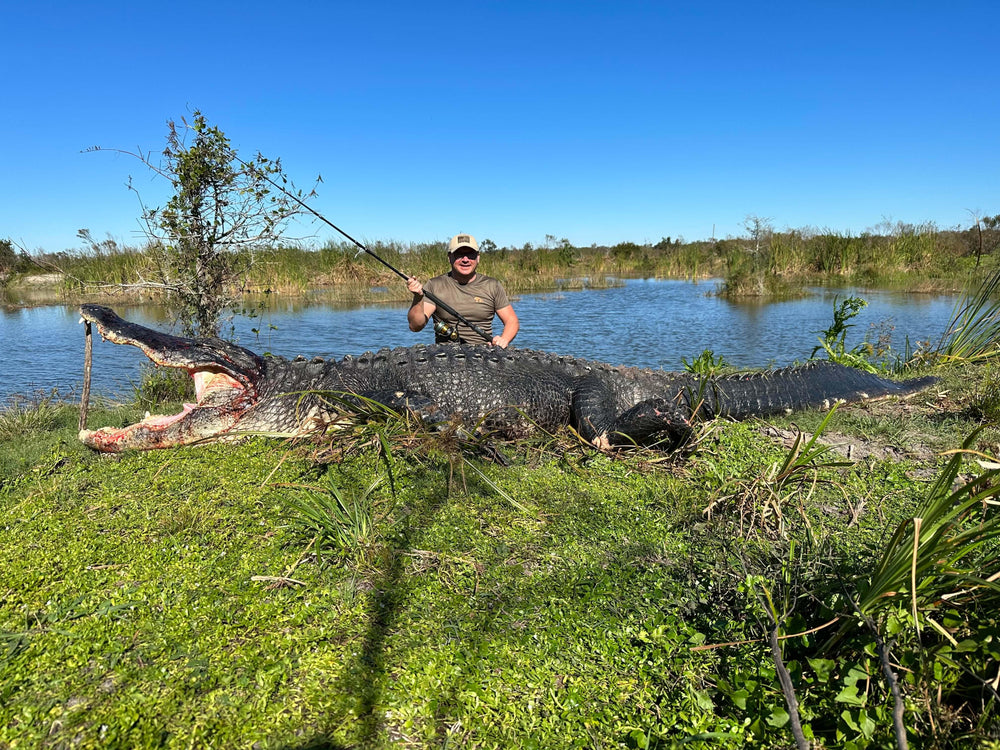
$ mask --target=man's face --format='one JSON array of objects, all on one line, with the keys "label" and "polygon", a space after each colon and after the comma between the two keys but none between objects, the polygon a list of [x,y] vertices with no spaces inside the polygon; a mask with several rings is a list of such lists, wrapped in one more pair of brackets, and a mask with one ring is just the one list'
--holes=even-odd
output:
[{"label": "man's face", "polygon": [[462,247],[449,254],[452,269],[461,274],[467,276],[474,273],[479,261],[479,253],[470,247]]}]

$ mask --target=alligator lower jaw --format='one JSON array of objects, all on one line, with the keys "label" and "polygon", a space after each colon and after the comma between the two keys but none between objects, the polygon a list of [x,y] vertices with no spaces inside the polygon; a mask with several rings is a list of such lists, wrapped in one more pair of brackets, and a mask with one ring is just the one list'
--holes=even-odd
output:
[{"label": "alligator lower jaw", "polygon": [[[166,429],[170,423],[165,420],[174,419],[156,416],[124,428],[103,427],[97,430],[81,430],[78,435],[81,442],[90,448],[102,452],[120,452],[130,449],[166,448],[182,444],[181,442],[173,439],[167,439]],[[183,413],[177,416],[178,421],[184,417]]]},{"label": "alligator lower jaw", "polygon": [[147,415],[142,421],[122,428],[106,427],[95,430],[80,430],[78,437],[88,447],[101,452],[120,452],[132,449],[145,450],[174,447],[224,437],[235,425],[246,408],[246,391],[236,380],[224,373],[198,371],[193,373],[198,403],[185,403],[179,413],[172,415]]},{"label": "alligator lower jaw", "polygon": [[183,445],[220,439],[226,437],[239,420],[242,410],[235,410],[225,407],[201,407],[186,403],[182,412],[172,416],[155,415],[147,417],[140,422],[123,428],[106,427],[95,430],[80,430],[79,440],[96,451],[116,453],[128,450],[146,450],[177,447]]}]

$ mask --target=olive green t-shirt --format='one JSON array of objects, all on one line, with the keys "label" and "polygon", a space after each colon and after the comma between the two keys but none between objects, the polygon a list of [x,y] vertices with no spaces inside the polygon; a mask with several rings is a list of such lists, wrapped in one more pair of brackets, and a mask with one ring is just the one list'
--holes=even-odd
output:
[{"label": "olive green t-shirt", "polygon": [[[492,324],[496,311],[510,305],[510,301],[501,283],[495,278],[477,274],[474,280],[466,284],[460,284],[452,278],[449,273],[428,280],[424,287],[443,302],[454,309],[464,317],[484,330],[492,340],[493,334]],[[450,326],[457,325],[459,337],[463,343],[480,344],[491,343],[467,326],[442,309],[439,304],[432,317]],[[435,343],[447,343],[448,339],[435,333]]]}]

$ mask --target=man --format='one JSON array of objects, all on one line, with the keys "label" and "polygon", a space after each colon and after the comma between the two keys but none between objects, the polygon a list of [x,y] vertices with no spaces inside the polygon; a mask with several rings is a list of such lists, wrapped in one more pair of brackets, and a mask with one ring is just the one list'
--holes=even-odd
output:
[{"label": "man", "polygon": [[[407,286],[414,296],[408,312],[409,329],[416,332],[422,330],[430,319],[435,319],[435,343],[444,343],[455,340],[440,330],[438,323],[456,331],[460,342],[474,344],[491,344],[506,349],[519,331],[519,321],[501,283],[494,278],[477,274],[476,269],[479,262],[479,247],[475,238],[467,234],[458,234],[449,241],[448,254],[451,269],[450,273],[432,278],[424,285],[415,277],[408,277]],[[491,337],[488,342],[482,336],[428,299],[424,294],[424,288],[439,300],[485,331]],[[492,326],[495,314],[503,324],[503,333],[494,336]]]}]

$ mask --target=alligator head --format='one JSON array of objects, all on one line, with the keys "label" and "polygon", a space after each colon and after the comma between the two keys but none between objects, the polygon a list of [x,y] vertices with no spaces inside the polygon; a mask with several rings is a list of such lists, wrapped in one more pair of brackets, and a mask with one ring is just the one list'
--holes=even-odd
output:
[{"label": "alligator head", "polygon": [[84,444],[102,452],[117,452],[133,448],[173,447],[218,437],[234,427],[243,414],[257,402],[257,385],[263,369],[262,358],[248,350],[217,338],[195,339],[173,336],[124,320],[107,307],[87,304],[80,307],[83,320],[95,324],[103,338],[116,344],[128,344],[138,347],[155,365],[186,370],[193,377],[197,403],[184,405],[180,413],[173,415],[152,415],[135,424],[121,428],[107,427],[96,430],[81,430],[79,437]]}]

